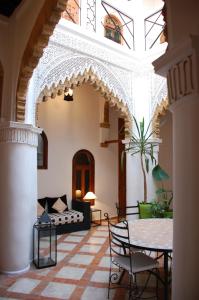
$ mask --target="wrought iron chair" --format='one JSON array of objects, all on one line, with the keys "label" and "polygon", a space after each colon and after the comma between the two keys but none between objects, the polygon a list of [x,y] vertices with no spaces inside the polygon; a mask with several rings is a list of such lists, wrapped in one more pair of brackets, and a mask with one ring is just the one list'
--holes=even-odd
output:
[{"label": "wrought iron chair", "polygon": [[116,201],[115,205],[116,203],[116,208],[117,212],[118,222],[120,222],[126,219],[127,216],[134,215],[138,215],[139,217],[139,209],[138,205],[132,206],[125,206],[125,212],[120,208],[118,203]]},{"label": "wrought iron chair", "polygon": [[[154,259],[147,255],[141,252],[134,252],[132,247],[130,245],[130,241],[128,223],[127,221],[123,221],[119,224],[114,224],[110,221],[109,216],[106,212],[104,215],[108,223],[109,235],[110,257],[109,285],[108,286],[108,300],[109,298],[111,288],[120,288],[124,287],[129,289],[129,299],[142,299],[143,292],[146,288],[150,278],[151,274],[157,275],[155,274],[158,273],[158,262]],[[137,284],[136,275],[141,272],[145,272],[145,270],[149,272],[145,283],[143,287],[139,290]],[[128,285],[121,285],[122,278],[125,271],[127,271],[129,275],[129,280]],[[155,297],[158,299],[158,280],[157,280]],[[118,273],[115,269],[116,265],[119,268]],[[151,296],[147,298],[152,298]]]}]

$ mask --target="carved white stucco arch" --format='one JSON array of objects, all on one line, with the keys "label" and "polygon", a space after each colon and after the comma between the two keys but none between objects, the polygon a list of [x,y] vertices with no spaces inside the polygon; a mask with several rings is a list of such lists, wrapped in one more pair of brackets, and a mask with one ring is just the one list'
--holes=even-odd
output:
[{"label": "carved white stucco arch", "polygon": [[38,67],[35,71],[33,78],[34,84],[34,102],[33,115],[35,120],[36,108],[36,103],[43,101],[47,101],[49,97],[52,98],[63,93],[65,88],[74,87],[83,83],[84,82],[88,82],[93,85],[95,89],[100,91],[101,93],[109,102],[111,106],[115,105],[120,111],[125,120],[126,128],[130,129],[131,115],[128,107],[129,97],[124,89],[120,80],[107,66],[100,61],[83,55],[75,54],[66,57],[63,54],[46,63],[44,61],[38,65]]},{"label": "carved white stucco arch", "polygon": [[50,69],[43,70],[43,74],[46,74],[40,80],[37,94],[39,98],[39,101],[41,101],[41,96],[44,90],[49,90],[54,84],[54,88],[59,87],[64,84],[66,84],[74,78],[82,77],[85,74],[94,73],[99,82],[101,81],[105,87],[107,87],[112,94],[125,104],[129,101],[129,97],[123,88],[122,84],[115,74],[104,64],[98,60],[86,56],[80,55],[74,55],[66,58],[65,56],[61,55],[60,57],[56,57],[55,61],[50,63],[51,67]]}]

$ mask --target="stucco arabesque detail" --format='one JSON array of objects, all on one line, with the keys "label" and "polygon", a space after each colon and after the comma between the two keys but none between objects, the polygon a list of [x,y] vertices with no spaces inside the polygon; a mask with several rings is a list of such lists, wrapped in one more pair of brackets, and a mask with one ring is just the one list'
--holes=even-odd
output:
[{"label": "stucco arabesque detail", "polygon": [[0,143],[9,143],[26,144],[35,147],[39,146],[38,145],[38,136],[42,131],[42,129],[33,126],[29,124],[24,124],[10,121],[10,122],[1,123],[0,126]]},{"label": "stucco arabesque detail", "polygon": [[165,78],[155,74],[153,74],[152,79],[151,95],[151,114],[153,117],[154,112],[156,109],[157,105],[160,105],[162,101],[163,101],[167,98],[168,92],[167,86],[167,82]]},{"label": "stucco arabesque detail", "polygon": [[[69,30],[65,26],[58,24],[54,31],[53,35],[51,36],[50,41],[51,42],[57,43],[57,45],[65,46],[65,48],[74,50],[82,54],[86,54],[90,57],[96,58],[102,61],[130,71],[132,70],[133,60],[129,51],[129,55],[127,55],[127,52],[118,51],[118,49],[108,47],[106,44],[101,43],[97,40],[92,39],[85,35],[85,37],[77,32],[73,32]],[[122,46],[116,45],[120,47]]]},{"label": "stucco arabesque detail", "polygon": [[[64,56],[57,58],[50,70],[41,71],[46,76],[40,77],[38,90],[37,95],[40,101],[43,99],[38,95],[44,91],[45,96],[46,91],[51,89],[51,87],[60,89],[62,84],[67,86],[67,80],[69,83],[73,77],[74,81],[78,81],[78,77],[81,77],[87,73],[91,77],[87,79],[90,79],[93,83],[97,83],[102,86],[103,85],[107,87],[115,97],[117,97],[126,104],[129,100],[126,92],[123,88],[119,78],[104,65],[101,62],[85,56],[74,55],[66,58]],[[91,75],[96,76],[95,81]],[[75,84],[75,82],[72,83]]]},{"label": "stucco arabesque detail", "polygon": [[[58,61],[61,57],[61,53],[66,57],[72,53],[75,55],[80,55],[87,56],[91,58],[96,59],[101,62],[105,65],[112,70],[113,74],[117,74],[117,78],[120,78],[123,87],[127,94],[131,97],[131,76],[132,68],[128,66],[131,64],[131,59],[125,59],[125,55],[117,55],[115,52],[108,50],[108,48],[100,46],[93,42],[91,42],[82,38],[81,39],[73,34],[65,32],[63,30],[60,30],[60,24],[56,30],[50,40],[48,47],[45,49],[43,57],[40,60],[40,65],[44,65],[48,60],[49,64],[55,56]],[[44,69],[46,73],[49,70]]]},{"label": "stucco arabesque detail", "polygon": [[[34,96],[37,101],[42,101],[46,97],[51,97],[61,93],[67,87],[78,85],[83,81],[90,81],[97,88],[101,90],[103,94],[115,103],[117,101],[119,106],[123,105],[129,107],[125,110],[132,110],[132,105],[131,94],[132,86],[131,88],[132,75],[130,71],[119,67],[114,64],[112,65],[108,62],[102,61],[93,57],[86,56],[87,49],[84,49],[84,55],[82,55],[82,51],[68,47],[70,43],[66,43],[67,47],[57,42],[53,41],[54,34],[49,43],[48,47],[44,50],[44,54],[40,60],[39,64],[35,71],[33,76],[34,80],[34,85],[36,88],[34,92]],[[35,113],[35,109],[34,107],[33,116]],[[112,56],[110,52],[108,56]],[[107,59],[108,53],[106,56],[106,61]]]},{"label": "stucco arabesque detail", "polygon": [[[76,87],[84,82],[88,82],[93,85],[95,89],[99,91],[109,102],[110,106],[116,106],[121,112],[125,119],[126,123],[126,127],[130,127],[130,120],[131,118],[128,106],[128,97],[119,79],[101,62],[85,56],[80,56],[76,54],[71,55],[73,56],[68,56],[66,60],[65,55],[58,58],[56,58],[56,62],[48,64],[47,67],[42,70],[38,69],[36,78],[37,82],[37,90],[35,94],[36,98],[38,102],[47,101],[49,97],[54,98],[57,94],[60,95],[64,92],[65,88]],[[53,66],[53,68],[49,69],[49,65]],[[41,75],[45,73],[45,76]]]},{"label": "stucco arabesque detail", "polygon": [[[114,106],[117,101],[120,107],[123,104],[128,107],[131,116],[133,113],[133,84],[138,76],[148,76],[152,82],[152,87],[150,92],[153,103],[151,103],[151,113],[155,110],[156,105],[163,99],[166,92],[165,86],[163,89],[161,84],[153,83],[159,80],[154,78],[150,69],[145,67],[141,61],[137,60],[130,55],[128,57],[110,49],[97,43],[81,37],[76,34],[66,31],[64,26],[58,25],[50,39],[48,46],[44,49],[44,53],[40,60],[39,64],[34,73],[35,99],[39,101],[47,100],[48,97],[53,97],[63,92],[64,88],[78,85],[82,82],[88,81],[92,83],[96,88],[100,89],[105,96],[112,100]],[[31,115],[35,116],[36,102]]]}]

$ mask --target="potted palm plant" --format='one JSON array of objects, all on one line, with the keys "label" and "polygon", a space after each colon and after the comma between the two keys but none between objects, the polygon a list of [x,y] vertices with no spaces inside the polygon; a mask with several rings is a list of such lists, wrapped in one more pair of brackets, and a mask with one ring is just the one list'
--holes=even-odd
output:
[{"label": "potted palm plant", "polygon": [[156,141],[152,141],[151,139],[154,133],[154,131],[150,129],[151,127],[151,123],[150,121],[147,127],[145,127],[145,122],[143,117],[142,121],[138,123],[135,117],[133,117],[133,119],[136,129],[137,130],[131,134],[130,140],[126,147],[125,152],[129,152],[132,156],[137,155],[139,155],[141,165],[141,169],[143,176],[143,201],[139,203],[139,210],[140,216],[141,218],[145,218],[152,217],[151,210],[151,204],[147,202],[147,179],[146,175],[149,171],[149,162],[156,163],[156,160],[154,154],[154,148],[158,146],[158,142]]}]

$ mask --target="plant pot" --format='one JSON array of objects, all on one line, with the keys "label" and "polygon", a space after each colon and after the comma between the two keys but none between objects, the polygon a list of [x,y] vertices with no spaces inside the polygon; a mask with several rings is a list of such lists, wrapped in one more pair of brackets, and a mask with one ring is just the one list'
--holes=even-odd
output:
[{"label": "plant pot", "polygon": [[152,218],[153,217],[152,214],[152,208],[151,210],[152,205],[149,203],[140,203],[138,204],[139,208],[139,215],[140,219]]},{"label": "plant pot", "polygon": [[173,211],[167,211],[165,212],[164,213],[164,218],[173,218]]}]

